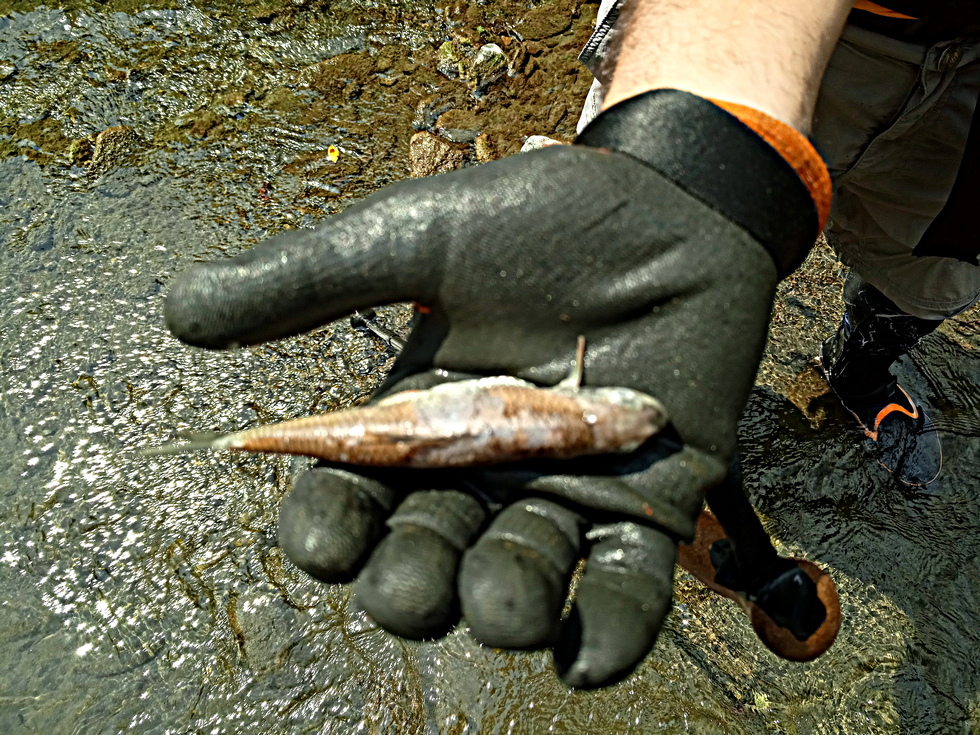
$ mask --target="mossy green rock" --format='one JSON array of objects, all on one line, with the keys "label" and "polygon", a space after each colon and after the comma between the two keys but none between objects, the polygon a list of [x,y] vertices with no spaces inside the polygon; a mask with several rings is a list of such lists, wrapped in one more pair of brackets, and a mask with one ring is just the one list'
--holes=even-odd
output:
[{"label": "mossy green rock", "polygon": [[501,78],[506,73],[508,65],[507,57],[497,44],[486,44],[481,47],[473,59],[466,75],[466,80],[471,89],[478,94],[493,82]]}]

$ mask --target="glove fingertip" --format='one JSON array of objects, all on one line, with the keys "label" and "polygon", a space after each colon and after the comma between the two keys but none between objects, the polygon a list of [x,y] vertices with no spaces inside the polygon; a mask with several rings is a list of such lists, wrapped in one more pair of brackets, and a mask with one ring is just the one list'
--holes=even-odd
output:
[{"label": "glove fingertip", "polygon": [[545,645],[554,639],[560,624],[560,615],[565,593],[567,578],[566,570],[558,570],[532,549],[498,539],[480,543],[465,554],[460,575],[460,595],[463,614],[475,637],[487,645],[504,648],[532,648]]},{"label": "glove fingertip", "polygon": [[[385,532],[384,521],[386,511],[378,496],[392,492],[386,488],[365,478],[346,477],[327,469],[316,468],[305,472],[297,478],[291,491],[282,501],[279,514],[278,541],[283,552],[295,565],[314,578],[327,583],[345,583],[353,579],[372,544]],[[371,488],[363,487],[370,482]]]},{"label": "glove fingertip", "polygon": [[399,526],[380,543],[354,585],[355,599],[358,605],[380,625],[391,633],[410,639],[430,639],[446,634],[459,619],[459,605],[455,584],[460,554],[459,550],[431,530],[416,526]]},{"label": "glove fingertip", "polygon": [[229,346],[227,341],[216,340],[208,324],[211,311],[206,305],[209,300],[207,296],[212,291],[206,286],[210,279],[211,264],[202,264],[178,276],[170,286],[164,302],[164,320],[167,328],[175,337],[186,344],[199,347],[218,349]]},{"label": "glove fingertip", "polygon": [[629,676],[655,645],[664,620],[671,606],[672,598],[670,593],[642,602],[628,594],[605,585],[590,585],[586,579],[579,586],[576,602],[562,632],[560,640],[554,651],[555,667],[561,679],[570,687],[586,689],[610,686]]}]

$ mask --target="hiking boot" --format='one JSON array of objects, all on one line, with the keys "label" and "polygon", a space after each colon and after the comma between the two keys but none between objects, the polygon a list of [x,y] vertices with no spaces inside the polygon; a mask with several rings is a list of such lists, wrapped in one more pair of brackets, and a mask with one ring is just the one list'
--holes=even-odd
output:
[{"label": "hiking boot", "polygon": [[939,438],[921,406],[898,383],[888,368],[901,356],[909,351],[923,337],[937,328],[942,320],[927,320],[907,314],[875,288],[851,272],[844,288],[845,314],[837,333],[823,342],[820,365],[829,384],[844,406],[854,416],[873,446],[881,464],[903,482],[912,485],[927,485],[938,476],[942,461]]}]

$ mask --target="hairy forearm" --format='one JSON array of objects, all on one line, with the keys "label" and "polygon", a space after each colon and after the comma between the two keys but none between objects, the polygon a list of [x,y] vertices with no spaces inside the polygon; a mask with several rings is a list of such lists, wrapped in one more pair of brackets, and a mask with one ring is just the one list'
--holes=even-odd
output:
[{"label": "hairy forearm", "polygon": [[655,88],[675,88],[706,97],[739,103],[758,109],[806,134],[809,130],[818,89],[826,64],[845,22],[853,0],[644,0],[631,0],[615,30],[622,34],[604,107]]}]

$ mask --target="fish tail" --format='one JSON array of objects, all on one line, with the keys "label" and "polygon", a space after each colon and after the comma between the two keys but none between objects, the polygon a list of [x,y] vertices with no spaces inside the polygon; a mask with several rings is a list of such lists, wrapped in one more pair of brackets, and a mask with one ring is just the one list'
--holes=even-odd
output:
[{"label": "fish tail", "polygon": [[192,433],[186,436],[189,441],[166,444],[161,446],[142,448],[139,453],[144,456],[152,456],[176,454],[206,449],[234,448],[239,442],[239,434],[226,434],[215,432]]}]

